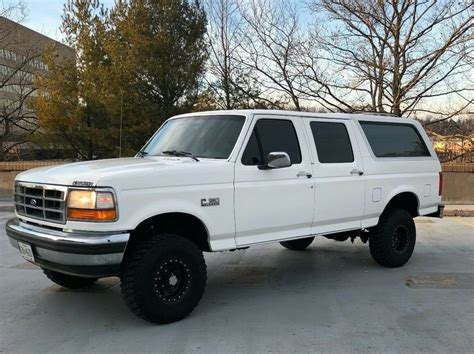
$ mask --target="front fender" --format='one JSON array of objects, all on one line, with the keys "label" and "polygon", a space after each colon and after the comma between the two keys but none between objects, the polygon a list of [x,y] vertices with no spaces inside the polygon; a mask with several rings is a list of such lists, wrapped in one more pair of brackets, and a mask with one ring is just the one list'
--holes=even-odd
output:
[{"label": "front fender", "polygon": [[[126,203],[120,203],[124,206],[120,211],[121,215],[125,215],[121,223],[121,229],[133,230],[141,223],[150,218],[161,214],[170,213],[183,213],[191,215],[201,220],[208,232],[210,246],[212,250],[220,250],[236,248],[235,237],[235,231],[233,195],[233,184],[229,183],[196,188],[196,186],[184,187],[160,188],[152,190],[133,191],[125,191],[120,194],[119,198],[127,201]],[[210,198],[218,198],[219,202],[218,205],[202,205],[201,200],[203,199],[207,200]]]}]

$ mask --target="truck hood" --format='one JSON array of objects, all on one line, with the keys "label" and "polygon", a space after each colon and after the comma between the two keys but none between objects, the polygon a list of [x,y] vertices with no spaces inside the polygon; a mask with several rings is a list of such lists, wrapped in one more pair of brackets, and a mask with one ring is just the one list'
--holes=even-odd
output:
[{"label": "truck hood", "polygon": [[109,182],[113,179],[121,178],[133,178],[134,176],[155,175],[165,171],[167,176],[173,170],[200,169],[205,166],[227,163],[223,160],[210,160],[202,159],[198,162],[188,158],[164,157],[145,157],[143,158],[120,158],[90,161],[36,168],[21,173],[17,175],[16,180],[26,182],[65,185],[70,185],[77,184],[73,182],[87,183],[92,186],[103,185],[99,181]]}]

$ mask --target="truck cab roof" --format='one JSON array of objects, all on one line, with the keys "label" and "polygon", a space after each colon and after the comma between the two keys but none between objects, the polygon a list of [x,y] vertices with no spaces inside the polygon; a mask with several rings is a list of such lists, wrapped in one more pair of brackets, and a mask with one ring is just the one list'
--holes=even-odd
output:
[{"label": "truck cab roof", "polygon": [[313,118],[317,117],[327,119],[338,119],[355,120],[359,121],[362,120],[386,122],[397,122],[401,123],[416,122],[414,119],[410,118],[399,117],[388,113],[366,112],[342,113],[330,113],[308,112],[281,110],[250,109],[241,109],[239,110],[223,110],[207,111],[188,113],[172,117],[171,119],[186,117],[216,115],[241,115],[245,116],[264,115],[292,116],[296,116],[304,118]]}]

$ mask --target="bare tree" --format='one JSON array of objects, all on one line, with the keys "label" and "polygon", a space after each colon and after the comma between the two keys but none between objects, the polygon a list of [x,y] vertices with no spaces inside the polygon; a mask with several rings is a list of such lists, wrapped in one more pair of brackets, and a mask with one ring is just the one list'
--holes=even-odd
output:
[{"label": "bare tree", "polygon": [[208,48],[208,60],[206,80],[209,93],[215,106],[222,109],[230,109],[272,106],[273,104],[262,97],[256,72],[240,60],[245,38],[243,29],[245,22],[241,15],[238,0],[207,0],[205,4],[208,22],[207,32]]},{"label": "bare tree", "polygon": [[[27,48],[16,33],[17,24],[10,19],[21,21],[25,16],[24,4],[20,3],[12,4],[0,8],[0,56],[1,60],[0,67],[0,160],[4,160],[23,144],[27,143],[28,137],[37,130],[38,126],[33,103],[36,92],[34,84],[34,72],[38,69],[40,53],[34,48]],[[17,47],[23,47],[20,54]]]},{"label": "bare tree", "polygon": [[439,113],[440,107],[450,104],[455,108],[449,110],[449,116],[463,112],[473,103],[472,95],[474,88],[467,78],[473,71],[473,7],[471,1],[447,0],[443,1],[413,0],[310,0],[310,7],[313,11],[316,25],[307,49],[311,54],[303,61],[306,91],[315,100],[331,110],[349,111],[356,109],[365,109],[380,112],[390,112],[397,115],[415,115],[419,113]]},{"label": "bare tree", "polygon": [[299,59],[304,49],[299,16],[296,6],[289,0],[250,0],[240,5],[240,10],[244,23],[242,27],[243,39],[242,49],[239,53],[239,59],[243,65],[256,74],[259,85],[266,100],[274,106],[281,108],[288,105],[297,110],[302,110],[301,102],[304,97],[301,87],[301,81],[302,77],[298,65]]},{"label": "bare tree", "polygon": [[[0,18],[5,18],[18,23],[23,21],[26,16],[26,9],[25,5],[22,1],[16,2],[10,2],[2,1],[0,4]],[[4,40],[5,38],[10,37],[10,34],[13,29],[13,25],[6,22],[0,26],[0,41]],[[11,37],[9,40],[12,41]]]},{"label": "bare tree", "polygon": [[209,0],[205,2],[208,24],[207,33],[206,33],[208,44],[208,53],[209,61],[207,66],[208,72],[208,83],[213,95],[216,97],[216,103],[220,108],[229,109],[235,108],[236,103],[234,97],[236,89],[233,83],[236,79],[239,69],[235,60],[235,54],[240,46],[240,42],[238,28],[241,21],[238,11],[236,2],[233,0]]},{"label": "bare tree", "polygon": [[38,129],[38,123],[36,117],[36,113],[33,108],[34,104],[33,102],[36,90],[33,84],[33,75],[25,71],[12,69],[17,72],[7,81],[0,82],[0,89],[9,93],[9,98],[0,98],[0,160],[4,160],[16,150],[20,146],[28,142],[28,137]]}]

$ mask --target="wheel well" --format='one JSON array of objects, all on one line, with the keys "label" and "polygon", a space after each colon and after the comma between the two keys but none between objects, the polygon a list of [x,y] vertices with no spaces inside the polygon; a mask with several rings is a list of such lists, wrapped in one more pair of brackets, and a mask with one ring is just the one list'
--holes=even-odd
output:
[{"label": "wheel well", "polygon": [[206,228],[200,219],[192,215],[184,213],[165,213],[148,218],[139,224],[136,229],[132,231],[132,236],[127,247],[129,250],[131,244],[137,243],[151,231],[166,232],[177,234],[186,238],[193,242],[201,251],[211,251],[208,241],[208,233]]},{"label": "wheel well", "polygon": [[410,192],[405,192],[397,195],[393,197],[387,205],[384,211],[389,209],[396,208],[405,209],[414,217],[418,216],[418,198],[414,193]]}]

